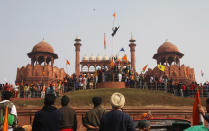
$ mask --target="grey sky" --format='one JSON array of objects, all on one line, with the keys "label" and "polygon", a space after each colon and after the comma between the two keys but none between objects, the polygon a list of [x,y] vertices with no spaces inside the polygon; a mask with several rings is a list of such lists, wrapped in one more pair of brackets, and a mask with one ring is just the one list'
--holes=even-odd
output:
[{"label": "grey sky", "polygon": [[[186,55],[181,59],[181,63],[195,68],[197,82],[201,82],[209,77],[209,71],[207,67],[209,67],[208,55],[209,15],[209,0],[0,0],[0,43],[1,47],[0,56],[1,61],[0,68],[0,82],[6,80],[10,82],[15,80],[17,67],[26,66],[30,61],[26,54],[31,51],[33,46],[39,42],[44,38],[47,42],[51,44],[60,58],[54,62],[56,66],[65,68],[65,59],[69,59],[71,63],[70,72],[74,72],[74,40],[76,36],[80,36],[82,40],[81,57],[85,55],[111,55],[113,46],[116,54],[120,48],[124,47],[129,57],[129,50],[128,46],[131,32],[136,40],[136,70],[141,71],[142,67],[147,64],[152,68],[156,65],[156,61],[152,59],[153,54],[157,52],[157,48],[167,39],[178,47],[181,52]],[[115,37],[114,41],[111,40],[111,35],[113,20],[112,14],[115,11],[117,15],[115,24],[121,26]],[[104,32],[106,33],[107,39],[107,52],[103,50]],[[204,79],[200,75],[201,68],[205,74]]]}]

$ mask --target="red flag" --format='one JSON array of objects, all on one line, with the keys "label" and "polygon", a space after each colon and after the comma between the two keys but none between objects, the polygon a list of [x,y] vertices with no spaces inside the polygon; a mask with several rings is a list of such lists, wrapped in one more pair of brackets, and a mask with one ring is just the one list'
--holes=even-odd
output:
[{"label": "red flag", "polygon": [[195,100],[193,106],[193,111],[192,115],[193,121],[193,125],[199,125],[200,121],[200,113],[198,109],[198,107],[199,103],[201,105],[200,95],[199,94],[199,90],[197,86],[196,89],[197,90]]},{"label": "red flag", "polygon": [[8,131],[8,106],[6,106],[5,114],[4,118],[3,127],[3,131]]},{"label": "red flag", "polygon": [[69,60],[66,60],[66,65],[70,65],[70,64]]},{"label": "red flag", "polygon": [[144,72],[148,66],[148,64],[146,65],[142,68],[142,72]]},{"label": "red flag", "polygon": [[104,32],[104,49],[106,49],[106,37]]}]

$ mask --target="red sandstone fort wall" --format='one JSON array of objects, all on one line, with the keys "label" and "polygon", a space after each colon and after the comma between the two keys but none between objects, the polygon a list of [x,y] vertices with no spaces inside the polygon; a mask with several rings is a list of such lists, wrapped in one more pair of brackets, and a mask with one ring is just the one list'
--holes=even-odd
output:
[{"label": "red sandstone fort wall", "polygon": [[17,70],[16,82],[19,82],[19,84],[22,80],[24,83],[25,84],[42,83],[46,83],[47,86],[50,82],[58,80],[63,80],[65,76],[64,68],[59,69],[58,67],[53,67],[49,65],[42,66],[40,65],[35,65],[34,67],[29,64],[25,67],[19,68]]}]

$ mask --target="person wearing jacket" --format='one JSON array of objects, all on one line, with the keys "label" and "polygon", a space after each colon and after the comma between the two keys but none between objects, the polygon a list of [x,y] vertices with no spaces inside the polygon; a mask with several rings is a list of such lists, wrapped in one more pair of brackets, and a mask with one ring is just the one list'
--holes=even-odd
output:
[{"label": "person wearing jacket", "polygon": [[116,92],[111,96],[111,100],[110,101],[112,106],[112,110],[104,115],[101,120],[101,125],[100,123],[99,131],[136,131],[133,121],[129,115],[124,112],[123,112],[122,108],[124,107],[125,103],[125,96],[124,98],[123,94]]},{"label": "person wearing jacket", "polygon": [[44,101],[44,105],[42,109],[39,111],[35,113],[35,115],[32,127],[32,131],[59,131],[60,127],[61,115],[60,111],[54,106],[55,100],[56,98],[54,94],[47,94],[45,97]]},{"label": "person wearing jacket", "polygon": [[60,124],[60,131],[76,131],[77,129],[77,120],[75,111],[70,107],[69,108],[68,104],[70,100],[68,96],[64,95],[61,99],[61,104],[62,106],[59,110],[61,113],[62,118]]},{"label": "person wearing jacket", "polygon": [[83,124],[87,129],[87,131],[97,131],[99,130],[100,122],[101,119],[105,113],[106,112],[104,108],[101,107],[102,99],[103,98],[99,97],[96,96],[92,98],[92,101],[94,105],[94,108],[87,112],[83,119]]}]

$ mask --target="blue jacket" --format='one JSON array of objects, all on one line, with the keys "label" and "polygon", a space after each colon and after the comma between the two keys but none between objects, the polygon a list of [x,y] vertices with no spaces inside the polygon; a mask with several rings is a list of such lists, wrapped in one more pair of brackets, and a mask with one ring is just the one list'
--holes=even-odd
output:
[{"label": "blue jacket", "polygon": [[100,127],[100,131],[136,131],[135,127],[134,126],[133,122],[130,116],[124,112],[123,112],[119,110],[113,110],[107,113],[102,117]]}]

